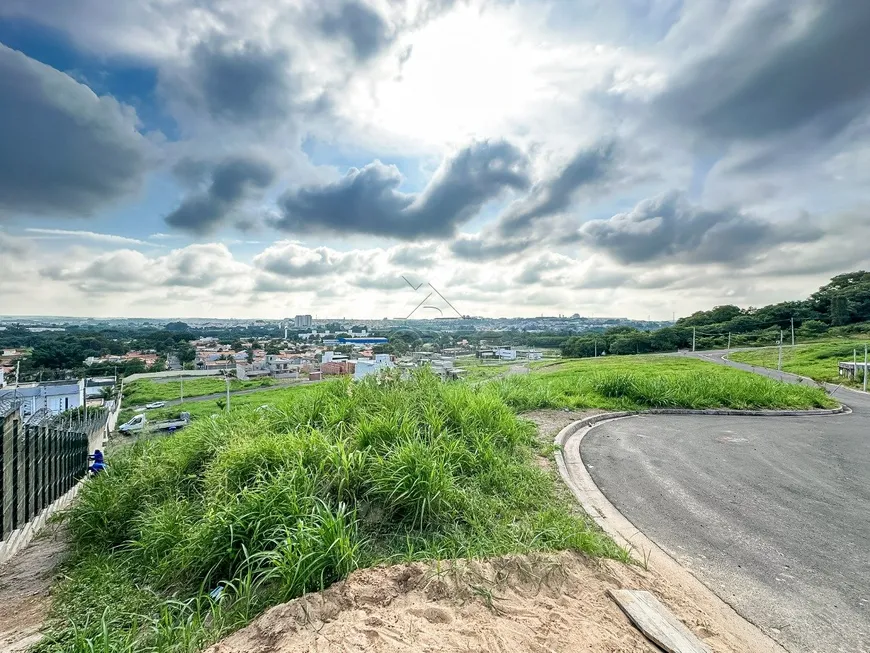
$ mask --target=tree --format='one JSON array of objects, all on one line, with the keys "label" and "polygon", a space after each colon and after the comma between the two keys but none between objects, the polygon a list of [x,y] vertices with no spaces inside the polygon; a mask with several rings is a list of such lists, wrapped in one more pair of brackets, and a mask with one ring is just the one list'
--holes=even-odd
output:
[{"label": "tree", "polygon": [[253,363],[254,359],[254,353],[253,348],[249,348],[245,350],[246,352],[247,360],[248,364],[249,364]]},{"label": "tree", "polygon": [[848,324],[850,316],[848,302],[846,296],[842,294],[836,294],[831,297],[830,306],[831,326],[839,326]]},{"label": "tree", "polygon": [[174,321],[176,322],[171,322],[165,325],[165,330],[170,331],[188,331],[190,327],[186,323],[179,321]]},{"label": "tree", "polygon": [[165,358],[159,358],[149,367],[149,372],[159,372],[166,371],[167,367]]},{"label": "tree", "polygon": [[236,352],[241,351],[244,347],[244,346],[240,339],[235,339],[237,340],[232,341],[230,345],[231,348]]},{"label": "tree", "polygon": [[798,331],[802,336],[811,337],[816,337],[826,332],[828,327],[824,322],[817,320],[808,320],[803,322]]},{"label": "tree", "polygon": [[180,342],[177,347],[177,356],[182,364],[192,363],[196,358],[196,350],[187,342]]}]

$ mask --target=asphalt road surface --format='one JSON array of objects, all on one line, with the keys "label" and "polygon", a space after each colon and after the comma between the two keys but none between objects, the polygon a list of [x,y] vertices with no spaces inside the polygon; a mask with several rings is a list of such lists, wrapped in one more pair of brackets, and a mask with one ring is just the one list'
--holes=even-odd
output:
[{"label": "asphalt road surface", "polygon": [[[852,414],[823,417],[638,416],[610,422],[591,430],[580,445],[583,460],[602,492],[634,525],[679,561],[734,608],[793,653],[870,652],[870,396],[840,388],[834,396],[853,409]],[[795,376],[753,368],[761,373],[794,381]],[[699,355],[721,363],[721,351]]]}]

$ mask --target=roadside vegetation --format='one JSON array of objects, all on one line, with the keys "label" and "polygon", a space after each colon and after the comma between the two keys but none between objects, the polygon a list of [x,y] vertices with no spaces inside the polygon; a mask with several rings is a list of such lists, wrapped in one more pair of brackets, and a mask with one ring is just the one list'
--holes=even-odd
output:
[{"label": "roadside vegetation", "polygon": [[544,368],[526,375],[511,375],[492,382],[500,397],[515,410],[519,412],[543,408],[597,408],[615,410],[641,410],[653,408],[803,409],[836,407],[837,403],[819,388],[782,383],[761,376],[692,358],[649,356],[645,357],[611,357],[572,361]]},{"label": "roadside vegetation", "polygon": [[[861,340],[822,342],[783,348],[782,367],[784,371],[808,377],[817,381],[848,385],[856,387],[863,384],[863,378],[859,370],[856,382],[852,382],[848,377],[839,377],[838,364],[844,361],[851,362],[856,352],[858,362],[863,363],[864,357],[864,347],[867,343],[867,339]],[[778,369],[779,353],[778,348],[765,348],[753,350],[733,352],[727,357],[731,360],[755,366]]]},{"label": "roadside vegetation", "polygon": [[[165,401],[179,399],[181,395],[181,381],[175,380],[162,382],[148,379],[140,379],[124,385],[124,405],[129,406],[143,405],[155,401]],[[219,393],[226,391],[226,381],[222,378],[191,378],[184,380],[184,397],[193,397]],[[277,380],[270,378],[252,380],[245,380],[231,379],[230,384],[230,390],[235,391],[270,386],[275,384]]]},{"label": "roadside vegetation", "polygon": [[342,380],[324,383],[276,401],[267,411],[242,407],[228,416],[200,420],[171,437],[151,439],[124,448],[111,461],[110,472],[88,482],[68,515],[73,554],[56,594],[50,630],[37,652],[194,651],[242,625],[268,606],[326,586],[358,567],[405,560],[495,556],[515,552],[572,549],[626,560],[628,554],[594,528],[557,489],[555,479],[533,462],[537,443],[533,425],[517,418],[495,388],[443,383],[425,372],[403,381],[383,377],[358,383]]}]

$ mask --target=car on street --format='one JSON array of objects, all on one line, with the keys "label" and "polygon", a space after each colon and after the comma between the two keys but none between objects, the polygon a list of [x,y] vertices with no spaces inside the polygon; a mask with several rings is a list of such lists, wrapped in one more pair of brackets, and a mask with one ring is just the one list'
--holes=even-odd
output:
[{"label": "car on street", "polygon": [[154,409],[161,408],[166,406],[166,402],[164,401],[155,401],[157,402],[152,402],[145,405],[146,409]]}]

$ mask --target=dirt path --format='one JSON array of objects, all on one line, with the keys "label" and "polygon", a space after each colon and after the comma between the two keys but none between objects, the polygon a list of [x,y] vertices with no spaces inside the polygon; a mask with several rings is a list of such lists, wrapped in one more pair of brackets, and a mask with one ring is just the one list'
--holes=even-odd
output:
[{"label": "dirt path", "polygon": [[50,525],[37,538],[0,568],[0,653],[24,651],[39,639],[39,631],[48,613],[50,606],[49,590],[57,564],[62,560],[67,548],[66,531],[62,526]]}]

